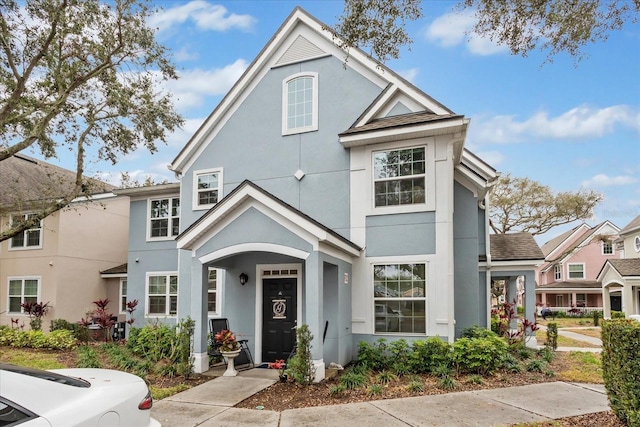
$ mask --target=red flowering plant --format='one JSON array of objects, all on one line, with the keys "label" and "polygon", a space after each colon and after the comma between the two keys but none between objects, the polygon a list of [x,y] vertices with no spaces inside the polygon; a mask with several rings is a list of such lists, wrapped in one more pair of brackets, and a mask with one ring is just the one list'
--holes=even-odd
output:
[{"label": "red flowering plant", "polygon": [[233,332],[227,329],[225,329],[215,334],[215,339],[218,344],[218,348],[220,352],[229,352],[238,350],[240,348],[235,336]]},{"label": "red flowering plant", "polygon": [[278,369],[280,379],[284,378],[286,366],[285,360],[281,359],[277,360],[273,361],[275,362],[269,362],[268,364],[268,368],[271,369]]}]

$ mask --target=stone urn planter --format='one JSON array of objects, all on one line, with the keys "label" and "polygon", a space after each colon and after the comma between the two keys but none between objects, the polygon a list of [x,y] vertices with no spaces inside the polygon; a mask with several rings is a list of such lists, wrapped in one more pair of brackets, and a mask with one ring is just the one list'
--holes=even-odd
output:
[{"label": "stone urn planter", "polygon": [[222,376],[229,377],[237,376],[238,373],[234,365],[234,359],[240,354],[241,350],[239,348],[238,350],[228,351],[222,351],[220,352],[227,362],[227,369]]}]

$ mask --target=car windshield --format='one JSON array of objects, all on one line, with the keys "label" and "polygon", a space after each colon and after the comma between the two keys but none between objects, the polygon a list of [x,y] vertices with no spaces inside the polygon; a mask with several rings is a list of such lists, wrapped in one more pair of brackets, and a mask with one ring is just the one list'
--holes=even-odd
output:
[{"label": "car windshield", "polygon": [[71,377],[47,371],[25,367],[16,366],[10,364],[0,363],[0,370],[3,370],[31,376],[45,380],[63,384],[76,387],[88,388],[92,385],[88,381],[78,378]]}]

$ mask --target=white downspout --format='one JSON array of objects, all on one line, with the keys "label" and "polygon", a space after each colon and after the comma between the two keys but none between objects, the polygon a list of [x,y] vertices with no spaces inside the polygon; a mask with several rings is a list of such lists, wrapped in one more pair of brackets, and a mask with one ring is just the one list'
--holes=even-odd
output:
[{"label": "white downspout", "polygon": [[491,330],[491,297],[492,293],[491,268],[490,238],[489,228],[490,230],[489,207],[489,193],[487,193],[484,198],[483,203],[484,206],[480,206],[485,209],[485,242],[486,264],[486,274],[485,278],[486,282],[486,306],[487,308],[486,313],[487,329]]}]

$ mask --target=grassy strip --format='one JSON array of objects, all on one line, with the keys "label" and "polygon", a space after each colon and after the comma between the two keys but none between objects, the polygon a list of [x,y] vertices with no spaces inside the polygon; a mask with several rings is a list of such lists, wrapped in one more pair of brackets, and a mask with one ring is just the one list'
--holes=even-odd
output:
[{"label": "grassy strip", "polygon": [[581,352],[569,352],[567,355],[568,358],[567,367],[556,372],[558,379],[565,381],[589,383],[603,384],[601,356],[599,353]]},{"label": "grassy strip", "polygon": [[57,353],[37,351],[25,351],[19,348],[3,347],[0,351],[0,361],[11,364],[45,370],[67,368],[63,364],[59,362]]},{"label": "grassy strip", "polygon": [[[565,347],[588,348],[597,348],[600,346],[586,342],[577,340],[559,335],[557,341],[558,347]],[[544,345],[547,339],[546,335],[546,331],[537,330],[536,333],[536,337],[540,345]]]}]

